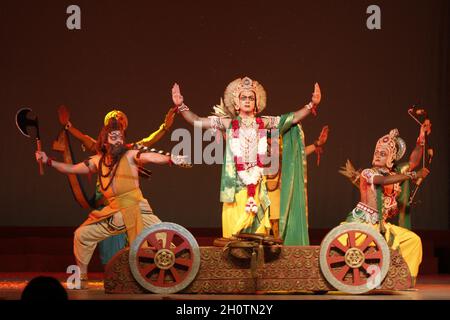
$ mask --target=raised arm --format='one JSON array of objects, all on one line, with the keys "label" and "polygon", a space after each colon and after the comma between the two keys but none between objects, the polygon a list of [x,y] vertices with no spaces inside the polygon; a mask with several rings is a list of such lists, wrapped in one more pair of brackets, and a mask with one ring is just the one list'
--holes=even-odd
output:
[{"label": "raised arm", "polygon": [[96,140],[91,137],[88,135],[84,134],[79,130],[72,125],[70,121],[66,127],[69,132],[85,146],[88,150],[92,152],[96,152]]},{"label": "raised arm", "polygon": [[422,158],[423,152],[423,145],[417,144],[416,145],[416,146],[412,152],[409,159],[409,170],[413,170],[415,168],[420,164]]},{"label": "raised arm", "polygon": [[315,83],[314,88],[314,93],[313,91],[311,102],[301,108],[294,113],[293,123],[296,124],[306,117],[311,113],[315,113],[317,111],[315,111],[321,100],[321,94],[320,87],[318,83]]},{"label": "raised arm", "polygon": [[65,106],[63,105],[58,108],[58,118],[60,123],[64,126],[66,130],[82,143],[89,151],[94,152],[95,152],[96,140],[91,137],[87,135],[86,135],[76,128],[73,125],[70,121],[70,114],[69,109]]},{"label": "raised arm", "polygon": [[181,93],[179,85],[175,83],[172,89],[172,98],[175,105],[182,116],[186,121],[192,125],[197,125],[202,128],[207,129],[211,128],[211,119],[204,117],[200,117],[191,111],[184,103],[184,99]]},{"label": "raised arm", "polygon": [[322,146],[326,143],[328,136],[329,131],[329,127],[328,126],[324,126],[322,129],[320,134],[318,138],[313,144],[306,146],[305,151],[305,152],[307,156],[311,154],[317,150],[317,149],[322,148]]},{"label": "raised arm", "polygon": [[67,174],[88,174],[96,171],[96,166],[92,162],[92,160],[87,160],[83,162],[76,164],[69,164],[49,159],[45,152],[41,151],[36,151],[35,155],[38,162],[42,162],[54,168],[60,172]]},{"label": "raised arm", "polygon": [[418,166],[419,166],[423,156],[423,150],[425,146],[425,143],[426,135],[429,135],[431,132],[431,123],[429,119],[425,120],[420,129],[419,137],[417,138],[416,145],[410,156],[409,161],[409,170],[412,170]]},{"label": "raised arm", "polygon": [[137,144],[143,145],[147,147],[151,146],[161,139],[162,137],[168,130],[172,125],[173,123],[177,108],[171,107],[165,117],[164,123],[160,125],[159,129],[151,134],[147,137],[137,142]]}]

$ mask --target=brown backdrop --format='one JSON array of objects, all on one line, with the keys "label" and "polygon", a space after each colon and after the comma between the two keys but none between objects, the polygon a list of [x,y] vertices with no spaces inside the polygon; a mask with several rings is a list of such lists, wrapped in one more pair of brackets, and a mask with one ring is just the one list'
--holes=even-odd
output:
[{"label": "brown backdrop", "polygon": [[[308,143],[312,143],[325,123],[332,129],[319,169],[315,164],[315,155],[309,159],[309,184],[310,226],[317,228],[333,227],[341,221],[358,200],[357,190],[336,171],[349,157],[357,167],[370,166],[375,141],[396,126],[408,144],[408,153],[412,150],[419,128],[406,113],[411,104],[420,104],[427,109],[433,122],[433,143],[435,151],[431,174],[417,197],[423,202],[414,208],[414,228],[427,229],[447,229],[449,225],[448,202],[448,2],[444,0],[424,1],[376,1],[381,8],[382,30],[372,31],[366,28],[366,8],[373,2],[365,1],[204,1],[165,2],[137,1],[41,1],[2,1],[0,5],[1,43],[0,101],[3,113],[1,120],[1,176],[3,180],[0,189],[2,204],[0,226],[73,226],[81,223],[87,214],[74,201],[64,176],[47,168],[45,176],[39,177],[33,153],[33,142],[20,135],[14,125],[14,114],[20,107],[29,106],[39,115],[44,147],[48,151],[59,129],[55,109],[65,103],[72,111],[72,123],[92,135],[97,135],[105,113],[114,107],[123,109],[129,117],[129,141],[141,138],[157,128],[171,103],[170,88],[174,81],[180,83],[187,104],[200,115],[207,115],[222,95],[226,85],[237,77],[247,75],[261,81],[268,93],[268,107],[265,114],[277,115],[291,111],[309,101],[314,82],[319,81],[324,95],[318,117],[305,120],[303,124]],[[192,227],[219,227],[221,223],[221,207],[219,201],[220,166],[197,165],[192,171],[150,165],[154,173],[151,182],[142,182],[144,193],[161,219]],[[66,27],[66,7],[75,3],[81,7],[82,30],[70,32]],[[174,145],[167,134],[157,146],[167,151]],[[179,116],[173,126],[192,129]],[[78,160],[86,157],[76,144]]]}]

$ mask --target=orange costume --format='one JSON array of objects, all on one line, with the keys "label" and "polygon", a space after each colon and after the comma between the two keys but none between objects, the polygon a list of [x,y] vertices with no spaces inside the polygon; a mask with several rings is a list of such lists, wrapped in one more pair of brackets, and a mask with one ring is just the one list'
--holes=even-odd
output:
[{"label": "orange costume", "polygon": [[[114,188],[108,188],[102,192],[103,196],[108,200],[108,204],[100,210],[93,210],[89,215],[88,219],[76,230],[74,240],[74,253],[78,263],[81,267],[82,274],[87,273],[87,267],[98,242],[116,234],[127,232],[130,244],[143,229],[143,228],[160,222],[159,218],[153,214],[147,200],[143,196],[140,189],[136,187],[136,177],[132,175],[131,167],[125,154],[123,155],[117,166],[117,170],[114,176],[104,177],[106,185],[110,184],[110,179],[114,179]],[[99,169],[99,176],[108,174],[102,167],[101,173]]]}]

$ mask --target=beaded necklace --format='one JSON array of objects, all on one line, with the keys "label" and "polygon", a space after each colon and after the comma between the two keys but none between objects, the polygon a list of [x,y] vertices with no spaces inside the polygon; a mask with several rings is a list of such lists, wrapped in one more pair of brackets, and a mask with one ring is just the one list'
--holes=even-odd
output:
[{"label": "beaded necklace", "polygon": [[[98,176],[99,184],[102,190],[105,191],[110,187],[113,181],[116,174],[121,157],[117,159],[113,160],[113,161],[109,166],[106,162],[106,154],[103,154],[99,162],[99,174]],[[106,178],[109,177],[110,179],[106,186],[106,188],[103,184],[102,178]],[[106,166],[109,170],[105,175],[103,172],[103,166]]]}]

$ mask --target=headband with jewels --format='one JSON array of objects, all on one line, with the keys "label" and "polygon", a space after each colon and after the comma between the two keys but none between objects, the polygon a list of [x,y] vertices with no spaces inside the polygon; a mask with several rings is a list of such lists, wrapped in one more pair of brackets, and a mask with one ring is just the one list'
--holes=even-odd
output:
[{"label": "headband with jewels", "polygon": [[224,102],[225,106],[232,114],[236,115],[235,107],[239,104],[239,97],[242,91],[246,91],[249,90],[254,92],[256,97],[256,109],[257,113],[261,112],[265,109],[266,105],[266,93],[262,85],[256,81],[253,80],[247,77],[236,79],[229,84],[226,88],[224,94]]},{"label": "headband with jewels", "polygon": [[119,110],[113,110],[109,112],[108,112],[105,117],[104,120],[104,125],[107,126],[110,120],[114,118],[115,119],[119,122],[120,122],[122,127],[123,127],[123,130],[126,130],[128,126],[128,121],[127,117],[125,113]]},{"label": "headband with jewels", "polygon": [[399,137],[399,133],[398,129],[392,129],[388,134],[384,136],[379,139],[376,145],[376,149],[381,148],[385,149],[388,154],[388,159],[386,164],[389,169],[393,166],[394,162],[400,160],[404,156],[406,149],[406,144],[403,139]]}]

